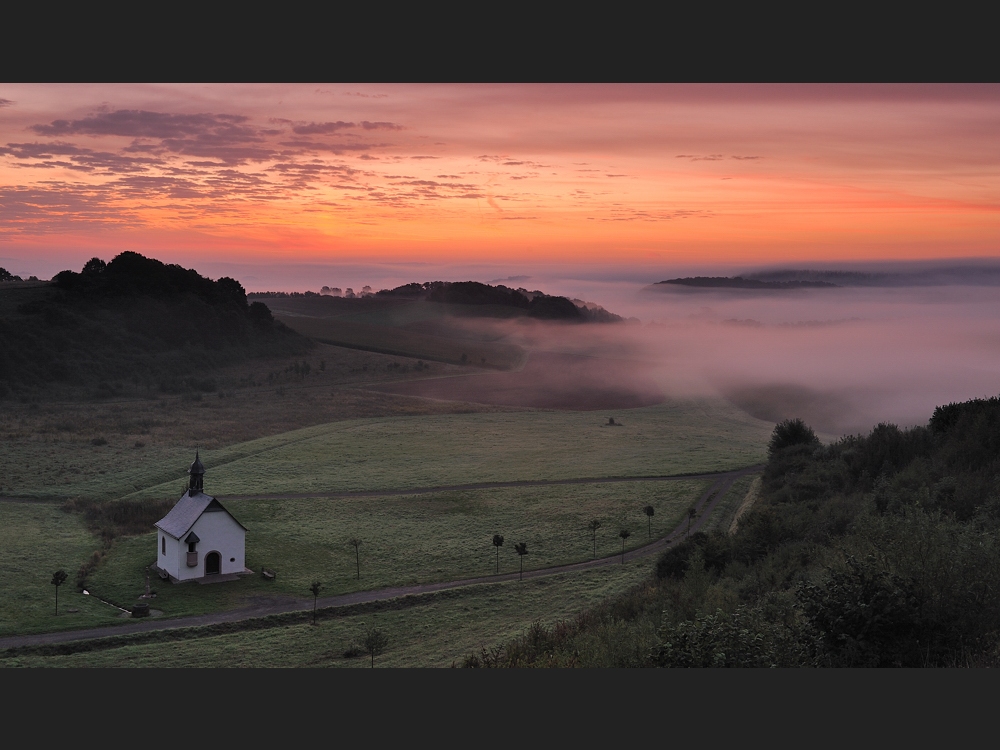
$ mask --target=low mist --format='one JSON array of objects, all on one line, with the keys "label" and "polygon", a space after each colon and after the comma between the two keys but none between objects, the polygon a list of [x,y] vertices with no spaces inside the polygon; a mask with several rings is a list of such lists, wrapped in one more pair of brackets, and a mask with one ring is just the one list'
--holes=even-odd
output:
[{"label": "low mist", "polygon": [[[463,320],[471,336],[517,343],[534,352],[534,361],[517,376],[482,375],[462,388],[463,399],[553,408],[623,408],[673,398],[721,396],[756,417],[773,422],[799,416],[828,437],[864,432],[883,421],[903,426],[925,424],[938,404],[1000,394],[1000,287],[950,283],[749,292],[745,290],[687,288],[620,281],[574,283],[566,280],[535,284],[547,293],[561,294],[596,303],[617,314],[634,318],[629,323],[576,325],[523,321]],[[550,354],[573,355],[555,361]]]}]

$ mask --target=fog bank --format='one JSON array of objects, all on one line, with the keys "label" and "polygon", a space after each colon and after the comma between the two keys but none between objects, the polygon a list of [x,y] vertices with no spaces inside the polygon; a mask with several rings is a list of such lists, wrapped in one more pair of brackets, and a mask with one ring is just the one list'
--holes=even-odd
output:
[{"label": "fog bank", "polygon": [[[618,314],[640,319],[627,324],[575,326],[517,322],[479,321],[473,325],[537,352],[562,352],[608,361],[606,383],[649,397],[649,383],[653,381],[667,398],[722,396],[757,417],[775,422],[788,417],[803,417],[818,431],[838,435],[867,431],[881,421],[905,425],[924,424],[938,404],[1000,394],[1000,287],[959,284],[877,287],[853,287],[761,292],[675,288],[652,290],[629,281],[601,281],[539,283],[543,291],[588,299]],[[557,376],[549,373],[544,386],[550,392]],[[599,368],[590,365],[588,376],[593,383]]]}]

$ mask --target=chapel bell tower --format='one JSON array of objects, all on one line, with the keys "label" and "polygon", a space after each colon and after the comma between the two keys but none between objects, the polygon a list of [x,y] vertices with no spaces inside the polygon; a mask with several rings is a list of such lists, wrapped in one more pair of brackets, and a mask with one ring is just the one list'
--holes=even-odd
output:
[{"label": "chapel bell tower", "polygon": [[190,478],[188,493],[192,496],[203,492],[203,477],[205,472],[205,468],[200,460],[199,454],[196,450],[196,459],[191,465],[188,471]]}]

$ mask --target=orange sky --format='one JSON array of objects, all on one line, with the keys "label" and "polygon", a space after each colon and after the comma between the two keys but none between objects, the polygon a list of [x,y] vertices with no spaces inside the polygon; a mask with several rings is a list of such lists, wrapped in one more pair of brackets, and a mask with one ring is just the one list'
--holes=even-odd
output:
[{"label": "orange sky", "polygon": [[791,263],[888,259],[996,257],[1000,252],[1000,86],[426,85],[0,85],[0,265],[22,269],[47,259],[75,269],[95,253],[107,259],[128,248],[173,262],[390,262],[662,265]]}]

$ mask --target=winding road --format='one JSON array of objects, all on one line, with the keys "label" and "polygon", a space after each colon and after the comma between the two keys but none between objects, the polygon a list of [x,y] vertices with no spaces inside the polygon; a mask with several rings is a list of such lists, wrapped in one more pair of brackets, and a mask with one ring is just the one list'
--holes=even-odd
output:
[{"label": "winding road", "polygon": [[[714,480],[694,505],[697,515],[689,528],[686,520],[667,535],[624,554],[625,561],[656,555],[689,533],[697,531],[705,524],[718,503],[739,478],[762,471],[762,464],[733,471],[716,473],[642,477],[591,478],[480,483],[401,490],[383,490],[367,492],[317,493],[241,496],[229,496],[225,499],[285,499],[319,497],[366,497],[410,495],[452,491],[500,488],[649,481],[676,481],[706,479]],[[154,631],[196,627],[235,622],[284,613],[313,610],[314,602],[304,598],[278,602],[270,602],[211,614],[163,619],[145,619],[127,624],[86,629],[4,637],[0,638],[0,650],[29,646],[64,643]],[[393,587],[319,598],[315,603],[318,608],[326,609],[388,600],[469,586],[515,580],[519,577],[519,572],[432,583]],[[529,579],[622,563],[622,554],[564,565],[525,571],[522,578]]]}]

